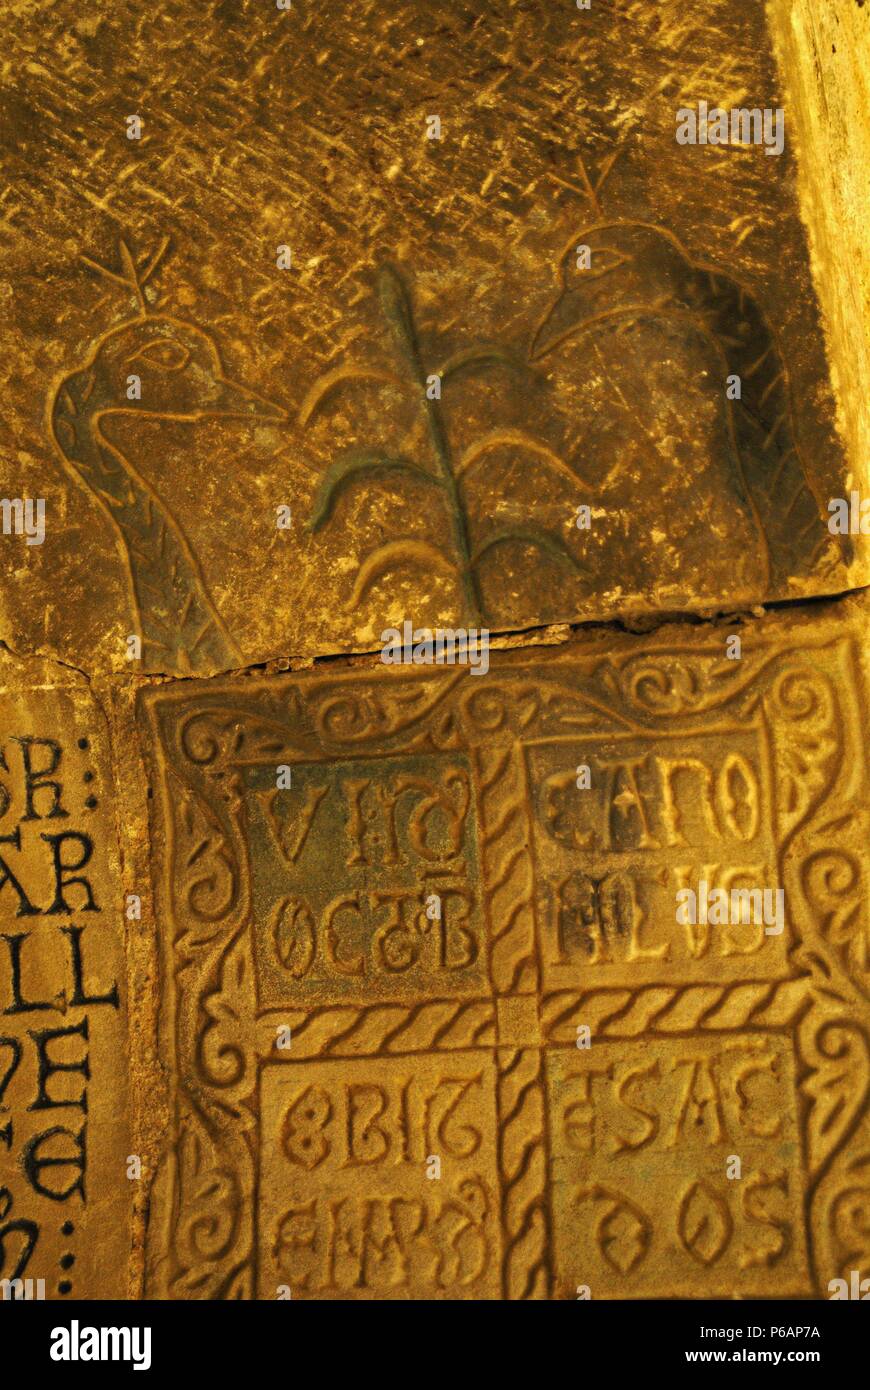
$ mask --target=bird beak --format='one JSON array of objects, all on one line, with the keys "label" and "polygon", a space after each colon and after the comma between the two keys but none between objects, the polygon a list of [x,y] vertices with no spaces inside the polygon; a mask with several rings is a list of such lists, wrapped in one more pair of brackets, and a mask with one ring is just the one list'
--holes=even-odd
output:
[{"label": "bird beak", "polygon": [[529,357],[531,361],[539,360],[573,334],[583,323],[583,309],[587,304],[587,295],[579,288],[570,288],[563,291],[550,307],[535,334],[530,348]]},{"label": "bird beak", "polygon": [[217,394],[207,408],[200,413],[204,416],[243,419],[258,419],[280,421],[288,419],[286,410],[247,388],[224,378],[216,378]]}]

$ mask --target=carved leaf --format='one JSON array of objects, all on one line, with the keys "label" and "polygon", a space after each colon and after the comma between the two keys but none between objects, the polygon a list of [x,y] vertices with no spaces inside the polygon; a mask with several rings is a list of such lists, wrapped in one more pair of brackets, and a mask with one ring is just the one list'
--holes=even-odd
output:
[{"label": "carved leaf", "polygon": [[413,368],[418,378],[422,379],[422,372],[413,317],[413,310],[407,289],[398,271],[387,263],[381,268],[378,278],[378,290],[383,310],[393,330],[396,340]]},{"label": "carved leaf", "polygon": [[512,447],[519,448],[536,458],[568,480],[575,489],[581,480],[578,474],[553,451],[522,431],[503,429],[489,434],[473,443],[462,455],[456,465],[456,476],[461,476],[475,467],[489,451],[502,447]]},{"label": "carved leaf", "polygon": [[389,570],[405,563],[427,563],[432,568],[452,576],[456,574],[456,566],[430,542],[418,539],[385,543],[370,553],[361,566],[357,574],[352,594],[346,606],[348,611],[353,609],[365,595],[373,582]]},{"label": "carved leaf", "polygon": [[513,542],[531,544],[564,566],[579,574],[583,574],[584,570],[559,537],[538,528],[526,527],[524,528],[508,528],[500,530],[483,542],[474,553],[473,563],[477,563],[492,549],[500,545]]},{"label": "carved leaf", "polygon": [[339,496],[346,486],[359,478],[380,473],[400,473],[415,477],[438,488],[444,487],[442,482],[413,461],[402,457],[385,455],[376,450],[365,450],[347,455],[336,461],[330,466],[323,478],[314,502],[308,525],[312,532],[317,531],[330,519]]},{"label": "carved leaf", "polygon": [[228,952],[221,966],[218,987],[202,997],[200,1006],[203,1017],[197,1043],[198,1081],[220,1095],[220,1105],[234,1116],[234,1122],[246,1130],[253,1120],[248,1112],[242,1113],[233,1102],[247,1094],[251,1086],[256,1012],[252,965],[249,957],[250,945],[243,934]]},{"label": "carved leaf", "polygon": [[507,349],[490,346],[477,346],[455,353],[438,371],[443,386],[456,377],[474,373],[480,367],[504,366],[517,373],[528,375],[528,369],[524,361]]},{"label": "carved leaf", "polygon": [[238,1233],[237,1209],[239,1201],[239,1187],[236,1175],[222,1164],[220,1155],[198,1119],[189,1113],[185,1118],[177,1149],[182,1216],[176,1228],[176,1248],[182,1268],[173,1285],[187,1296],[199,1296],[218,1272],[217,1265],[231,1253]]},{"label": "carved leaf", "polygon": [[858,1028],[836,1018],[827,1017],[815,1009],[802,1022],[799,1035],[802,1051],[811,1069],[803,1087],[813,1102],[807,1122],[808,1155],[812,1174],[818,1173],[841,1144],[864,1108],[870,1082],[870,1061],[864,1036]]},{"label": "carved leaf", "polygon": [[[829,944],[850,979],[866,997],[870,994],[870,972],[868,968],[867,940],[862,897],[862,870],[857,856],[843,849],[827,848],[816,852],[803,862],[800,880],[813,911],[816,934]],[[834,844],[850,823],[848,818],[820,829],[819,838]],[[830,977],[833,973],[830,966],[825,966],[825,973]],[[817,957],[810,962],[815,968]]]},{"label": "carved leaf", "polygon": [[317,379],[307,393],[299,410],[298,421],[301,428],[305,428],[319,411],[329,397],[348,382],[375,381],[382,384],[401,385],[400,379],[393,373],[373,368],[351,366],[336,368]]}]

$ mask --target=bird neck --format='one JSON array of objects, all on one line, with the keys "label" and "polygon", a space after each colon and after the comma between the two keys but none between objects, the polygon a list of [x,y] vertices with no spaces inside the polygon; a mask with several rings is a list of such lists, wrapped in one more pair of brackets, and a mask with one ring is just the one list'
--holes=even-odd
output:
[{"label": "bird neck", "polygon": [[52,429],[58,446],[68,465],[110,510],[116,523],[122,521],[117,511],[135,507],[146,490],[139,483],[128,459],[103,436],[100,423],[104,403],[92,370],[85,369],[66,379],[57,394],[52,411]]},{"label": "bird neck", "polygon": [[92,367],[73,374],[61,385],[52,407],[52,430],[58,446],[69,467],[107,512],[124,546],[132,598],[145,659],[157,669],[194,671],[239,666],[241,658],[208,594],[195,559],[186,540],[170,513],[123,453],[102,432],[101,421],[106,409],[106,394],[99,391]]}]

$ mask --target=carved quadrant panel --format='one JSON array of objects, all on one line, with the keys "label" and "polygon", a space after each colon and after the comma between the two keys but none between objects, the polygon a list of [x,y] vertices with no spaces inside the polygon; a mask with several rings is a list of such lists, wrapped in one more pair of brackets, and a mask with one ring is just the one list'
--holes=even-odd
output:
[{"label": "carved quadrant panel", "polygon": [[[561,647],[497,653],[485,679],[460,670],[392,671],[372,662],[234,682],[193,682],[145,693],[140,707],[152,761],[162,983],[161,1054],[173,1082],[172,1119],[151,1203],[149,1291],[167,1297],[317,1298],[573,1298],[583,1285],[596,1297],[820,1297],[831,1277],[868,1263],[868,902],[860,852],[866,836],[865,679],[859,666],[866,613],[848,601],[837,610],[788,621],[770,614],[745,633],[742,661],[728,661],[716,628],[665,627],[650,637],[589,636]],[[782,931],[754,923],[682,925],[675,917],[676,892],[701,880],[727,888],[762,884],[784,892]],[[728,1181],[729,1156],[741,1157],[742,1180]]]}]

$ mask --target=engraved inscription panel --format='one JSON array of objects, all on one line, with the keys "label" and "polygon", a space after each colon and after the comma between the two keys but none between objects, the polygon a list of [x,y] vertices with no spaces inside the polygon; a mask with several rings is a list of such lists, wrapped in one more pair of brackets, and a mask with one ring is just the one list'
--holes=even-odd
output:
[{"label": "engraved inscription panel", "polygon": [[9,1296],[126,1298],[130,1208],[134,1187],[128,1172],[129,1126],[124,987],[124,934],[114,826],[105,804],[111,789],[108,730],[98,705],[81,689],[37,682],[4,658],[0,694],[0,1220],[0,1280],[12,1280]]},{"label": "engraved inscription panel", "polygon": [[[601,984],[622,979],[627,965],[634,980],[687,981],[706,979],[712,959],[735,979],[773,978],[787,974],[788,928],[777,936],[765,935],[764,923],[686,923],[675,927],[676,892],[706,882],[710,888],[776,887],[778,875],[769,738],[756,721],[755,729],[721,723],[703,734],[602,739],[592,749],[575,739],[536,745],[528,751],[529,780],[537,795],[535,830],[543,964],[547,983],[557,987],[587,966]],[[588,766],[591,786],[578,786],[577,768]]]},{"label": "engraved inscription panel", "polygon": [[[261,1111],[263,1160],[258,1213],[261,1296],[269,1298],[283,1281],[299,1296],[333,1298],[493,1298],[500,1290],[499,1186],[496,1151],[495,1068],[491,1050],[412,1058],[316,1061],[263,1069]],[[421,1182],[430,1154],[440,1157],[440,1176]]]},{"label": "engraved inscription panel", "polygon": [[268,922],[268,930],[257,936],[257,966],[263,1000],[277,1003],[289,994],[340,999],[359,995],[391,997],[441,991],[471,993],[485,988],[486,958],[470,768],[464,757],[445,755],[435,758],[386,758],[290,765],[289,788],[277,789],[273,770],[250,769],[246,779],[251,830],[262,850],[252,860],[253,909],[257,920]]},{"label": "engraved inscription panel", "polygon": [[[557,1051],[547,1059],[556,1277],[562,1296],[572,1296],[576,1285],[584,1281],[605,1297],[656,1297],[662,1290],[662,1269],[667,1268],[667,1293],[680,1297],[693,1296],[701,1283],[705,1297],[763,1296],[775,1288],[779,1297],[808,1293],[809,1275],[802,1209],[803,1173],[798,1130],[793,1052],[786,1037],[746,1033],[737,1037],[659,1039],[641,1044],[603,1044],[584,1052]],[[727,1159],[737,1154],[746,1172],[738,1181],[726,1177]]]}]

